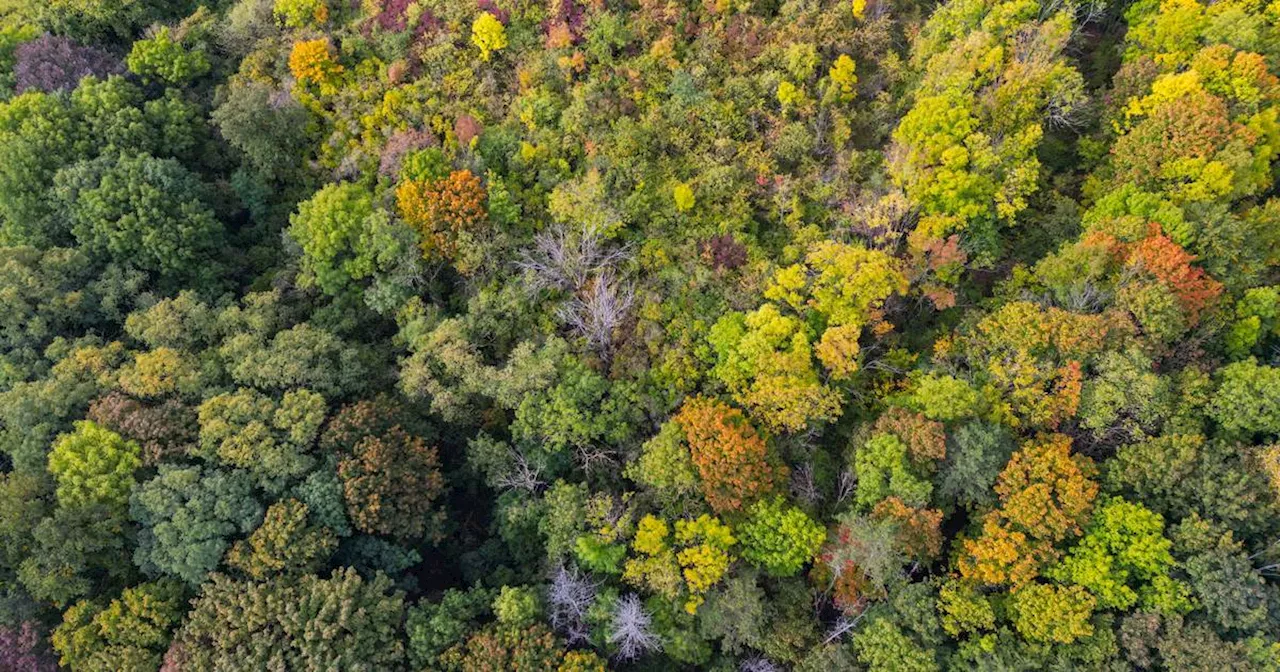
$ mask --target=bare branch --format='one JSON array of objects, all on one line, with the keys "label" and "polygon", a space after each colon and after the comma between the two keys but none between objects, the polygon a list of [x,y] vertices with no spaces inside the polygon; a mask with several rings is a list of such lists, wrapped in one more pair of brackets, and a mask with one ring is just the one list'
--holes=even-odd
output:
[{"label": "bare branch", "polygon": [[652,651],[660,650],[660,641],[651,629],[651,617],[644,609],[636,593],[630,593],[617,601],[614,611],[610,632],[607,641],[618,646],[618,657],[623,660],[632,660]]}]

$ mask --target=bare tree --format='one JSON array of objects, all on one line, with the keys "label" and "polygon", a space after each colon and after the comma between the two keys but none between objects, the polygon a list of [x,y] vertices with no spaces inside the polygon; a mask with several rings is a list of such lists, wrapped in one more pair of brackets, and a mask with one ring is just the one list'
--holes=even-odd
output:
[{"label": "bare tree", "polygon": [[836,504],[842,503],[853,494],[856,484],[856,475],[848,468],[846,468],[839,473],[836,490]]},{"label": "bare tree", "polygon": [[558,309],[557,313],[561,320],[585,338],[592,349],[606,358],[611,348],[614,330],[624,322],[634,300],[634,289],[629,283],[623,284],[616,280],[611,269],[606,268],[593,278],[577,293]]},{"label": "bare tree", "polygon": [[511,467],[503,474],[496,479],[499,488],[522,490],[529,492],[537,492],[547,484],[541,479],[541,472],[539,468],[531,464],[524,454],[514,449],[510,449]]},{"label": "bare tree", "polygon": [[562,223],[555,223],[535,236],[533,249],[525,253],[516,263],[516,267],[529,273],[529,290],[534,292],[552,288],[577,293],[583,289],[592,278],[622,262],[629,256],[625,247],[608,247],[600,231],[594,225],[587,225],[575,232]]},{"label": "bare tree", "polygon": [[588,637],[587,613],[596,598],[596,584],[579,572],[576,568],[570,569],[561,564],[554,574],[548,588],[548,614],[551,625],[565,636],[569,644],[586,641]]},{"label": "bare tree", "polygon": [[559,319],[586,339],[590,348],[607,359],[612,346],[613,334],[626,318],[635,298],[634,286],[618,279],[616,268],[629,257],[628,248],[610,246],[596,225],[588,224],[576,231],[561,223],[556,223],[536,236],[533,248],[522,255],[516,266],[525,272],[530,292],[552,289],[568,292],[570,296],[557,312]]},{"label": "bare tree", "polygon": [[651,617],[644,609],[636,593],[630,593],[618,600],[615,606],[611,628],[607,641],[618,646],[618,658],[625,660],[632,660],[660,648],[660,641],[651,629]]},{"label": "bare tree", "polygon": [[772,662],[766,658],[760,655],[755,655],[743,661],[739,667],[739,672],[779,672],[779,668]]},{"label": "bare tree", "polygon": [[829,631],[826,638],[823,642],[824,645],[840,639],[846,634],[854,629],[862,619],[867,611],[863,610],[853,617],[842,613],[836,620]]},{"label": "bare tree", "polygon": [[813,471],[812,461],[805,461],[792,472],[791,487],[792,494],[799,500],[810,506],[814,506],[822,500],[823,496],[817,487]]},{"label": "bare tree", "polygon": [[600,469],[608,470],[618,468],[618,457],[611,449],[601,446],[589,445],[578,447],[575,452],[576,459],[583,472],[589,475],[594,471]]}]

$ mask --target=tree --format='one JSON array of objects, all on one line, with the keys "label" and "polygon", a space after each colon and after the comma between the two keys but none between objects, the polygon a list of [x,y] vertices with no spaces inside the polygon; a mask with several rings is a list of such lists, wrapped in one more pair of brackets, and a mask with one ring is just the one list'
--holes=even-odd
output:
[{"label": "tree", "polygon": [[1047,435],[1026,443],[1012,457],[1001,474],[995,488],[1000,497],[1002,514],[1014,524],[1034,536],[1056,542],[1079,533],[1091,510],[1098,487],[1092,479],[1097,472],[1092,460],[1079,454],[1071,455],[1071,439],[1062,435]]},{"label": "tree", "polygon": [[275,503],[267,508],[262,523],[247,539],[235,542],[227,554],[227,564],[238,569],[254,580],[264,580],[277,576],[294,576],[308,573],[320,568],[337,547],[338,541],[336,534],[326,527],[309,524],[307,506],[295,499],[287,499]]},{"label": "tree", "polygon": [[773,491],[786,477],[786,467],[771,465],[765,441],[736,409],[717,401],[696,396],[686,401],[674,419],[684,430],[694,466],[697,470],[707,502],[718,512],[738,510]]},{"label": "tree", "polygon": [[829,420],[837,417],[842,398],[839,392],[823,384],[813,363],[813,347],[800,319],[782,314],[774,304],[766,304],[751,313],[730,313],[719,319],[711,329],[708,339],[716,353],[717,362],[714,373],[728,388],[735,398],[772,430],[797,431],[813,421]]},{"label": "tree", "polygon": [[676,509],[695,501],[699,492],[699,480],[685,436],[685,430],[674,419],[664,423],[657,434],[642,445],[640,454],[637,459],[626,466],[624,473],[627,477],[651,490],[665,507]]},{"label": "tree", "polygon": [[143,402],[118,392],[112,392],[93,401],[86,415],[88,420],[117,433],[140,446],[143,464],[153,466],[168,458],[180,456],[195,450],[198,433],[197,410],[176,399],[167,399],[157,404]]},{"label": "tree", "polygon": [[59,98],[36,91],[30,91],[0,104],[0,164],[0,213],[3,217],[4,239],[9,244],[27,244],[42,245],[67,242],[70,237],[66,224],[49,220],[53,207],[47,193],[58,170],[81,158],[83,153],[81,128],[71,110]]},{"label": "tree", "polygon": [[62,622],[53,633],[51,639],[62,665],[72,670],[102,671],[157,669],[174,631],[182,620],[184,601],[184,589],[180,582],[162,579],[128,588],[106,606],[88,601],[79,602],[64,613]]},{"label": "tree", "polygon": [[519,629],[490,626],[471,636],[462,647],[451,650],[445,658],[447,669],[457,669],[463,672],[485,672],[489,670],[517,669],[522,670],[556,670],[561,656],[559,643],[553,633],[543,624],[535,624],[527,628]]},{"label": "tree", "polygon": [[453,260],[461,248],[480,238],[485,233],[488,217],[485,208],[486,193],[479,178],[468,170],[457,170],[440,179],[411,179],[402,181],[396,190],[396,201],[400,215],[420,236],[423,256],[427,258]]},{"label": "tree", "polygon": [[74,166],[56,176],[54,191],[56,200],[64,209],[76,239],[90,252],[170,278],[197,276],[221,243],[223,227],[205,201],[206,188],[197,177],[174,160],[139,155],[119,158],[106,157]]},{"label": "tree", "polygon": [[771,500],[760,500],[748,510],[748,518],[738,529],[737,535],[742,545],[742,556],[771,575],[778,576],[792,576],[799,572],[817,553],[825,541],[826,535],[825,529],[798,508],[786,505],[782,497],[775,497]]},{"label": "tree", "polygon": [[1089,619],[1095,605],[1094,597],[1081,586],[1058,587],[1046,584],[1034,583],[1012,593],[1009,607],[1015,627],[1022,636],[1030,641],[1069,644],[1092,633],[1093,629]]},{"label": "tree", "polygon": [[1231,531],[1224,531],[1220,526],[1193,515],[1172,530],[1173,551],[1180,560],[1187,577],[1187,582],[1199,608],[1218,632],[1224,636],[1253,632],[1266,626],[1269,611],[1274,603],[1274,593],[1269,590],[1261,573],[1255,569],[1242,543],[1235,539]]},{"label": "tree", "polygon": [[60,436],[49,455],[49,469],[58,484],[56,493],[60,507],[76,507],[91,504],[100,504],[123,510],[128,502],[130,493],[136,483],[134,473],[142,464],[139,445],[124,439],[117,434],[89,421],[76,422],[74,432]]},{"label": "tree", "polygon": [[297,582],[240,583],[216,573],[202,590],[176,640],[190,669],[391,669],[403,664],[404,648],[397,633],[404,614],[403,594],[391,590],[391,580],[381,575],[367,581],[352,569],[337,570],[326,580],[309,574]]},{"label": "tree", "polygon": [[222,559],[233,535],[249,533],[261,521],[262,507],[255,499],[249,479],[243,472],[162,464],[154,478],[135,489],[130,504],[131,517],[142,526],[134,561],[148,574],[171,574],[193,585],[199,585]]},{"label": "tree", "polygon": [[1173,543],[1163,536],[1163,521],[1159,515],[1119,498],[1112,498],[1096,507],[1093,518],[1080,541],[1070,549],[1058,565],[1047,570],[1046,575],[1053,579],[1083,587],[1095,598],[1099,609],[1127,609],[1137,604],[1146,610],[1155,609],[1167,614],[1185,612],[1191,608],[1187,588],[1170,575],[1176,564],[1170,552]]},{"label": "tree", "polygon": [[[1192,514],[1222,522],[1243,537],[1250,538],[1274,527],[1274,499],[1263,476],[1243,462],[1236,446],[1225,442],[1209,441],[1200,435],[1170,434],[1121,447],[1105,465],[1104,483],[1108,492],[1124,496],[1126,500],[1141,503],[1174,525]],[[1150,465],[1161,465],[1154,470]]]},{"label": "tree", "polygon": [[234,82],[230,85],[226,100],[210,113],[210,119],[217,125],[220,135],[242,153],[245,159],[269,180],[284,180],[294,176],[303,170],[303,160],[311,151],[307,126],[311,119],[310,113],[286,92],[264,83],[253,81],[244,83]]},{"label": "tree", "polygon": [[47,653],[47,647],[37,625],[31,621],[24,621],[15,626],[0,625],[0,667],[15,672],[53,672],[58,668],[53,657]]},{"label": "tree", "polygon": [[450,649],[465,642],[468,634],[479,628],[480,618],[489,613],[492,600],[491,592],[477,586],[468,590],[449,589],[443,594],[438,602],[422,601],[408,610],[405,627],[408,634],[408,658],[414,669],[429,669],[441,667],[440,658]]},{"label": "tree", "polygon": [[445,490],[436,450],[427,446],[422,438],[410,434],[399,424],[399,407],[385,397],[374,401],[362,401],[345,407],[332,419],[321,440],[321,449],[339,453],[338,473],[342,480],[348,513],[357,528],[370,533],[390,535],[407,539],[438,538],[445,513],[434,505]]},{"label": "tree", "polygon": [[1221,425],[1226,432],[1233,436],[1272,435],[1280,434],[1280,370],[1267,366],[1260,366],[1255,359],[1251,358],[1222,367],[1217,373],[1220,382],[1209,408],[1210,416]]},{"label": "tree", "polygon": [[202,46],[191,48],[184,44],[182,36],[176,35],[167,27],[161,27],[152,37],[134,42],[126,61],[129,70],[143,78],[144,81],[159,81],[169,85],[181,86],[208,73],[211,67],[209,60]]},{"label": "tree", "polygon": [[1070,454],[1071,441],[1067,436],[1054,434],[1042,436],[1027,442],[1012,457],[1000,475],[995,489],[1000,498],[1001,507],[983,517],[980,536],[962,541],[963,551],[956,564],[962,577],[990,585],[1011,584],[1016,589],[1034,578],[1046,564],[1058,556],[1055,544],[1079,535],[1091,512],[1098,486],[1092,479],[1096,468],[1086,456]]},{"label": "tree", "polygon": [[299,28],[314,27],[325,23],[329,17],[329,9],[325,0],[275,0],[272,14],[287,28],[295,29]]},{"label": "tree", "polygon": [[934,672],[940,669],[932,654],[920,646],[910,638],[890,619],[882,618],[875,620],[863,628],[853,640],[853,647],[857,653],[859,661],[866,665],[868,669],[878,672],[887,672],[891,670],[899,670],[905,672]]},{"label": "tree", "polygon": [[322,396],[304,389],[287,391],[278,401],[249,388],[242,388],[234,392],[209,398],[199,407],[199,456],[245,471],[266,491],[276,493],[310,472],[316,462],[311,449],[324,421],[326,405]]},{"label": "tree", "polygon": [[315,285],[328,294],[337,296],[369,279],[384,275],[401,263],[407,251],[412,249],[412,238],[391,222],[385,212],[374,209],[371,194],[358,184],[343,183],[328,185],[302,204],[290,220],[289,235],[302,249],[302,275],[299,282],[304,286]]},{"label": "tree", "polygon": [[480,49],[481,61],[488,61],[494,52],[504,49],[508,43],[504,25],[491,12],[481,12],[472,24],[471,35],[471,42]]},{"label": "tree", "polygon": [[[979,251],[979,262],[993,262],[998,244],[997,227],[1011,225],[1036,190],[1041,165],[1036,153],[1049,123],[1068,124],[1084,99],[1084,81],[1061,54],[1072,33],[1072,12],[1037,13],[1021,2],[970,3],[958,2],[940,6],[913,42],[912,59],[924,72],[913,103],[894,131],[890,174],[922,212],[914,235],[917,246],[959,232],[967,248]],[[1033,54],[1022,54],[1012,45],[1029,34],[1042,47]],[[969,81],[966,87],[955,86],[955,81]]]},{"label": "tree", "polygon": [[108,52],[97,47],[77,45],[72,39],[64,36],[45,34],[18,46],[14,51],[13,75],[16,93],[21,93],[28,90],[36,90],[50,93],[74,89],[85,76],[104,78],[121,70],[120,60]]},{"label": "tree", "polygon": [[632,545],[635,556],[627,560],[622,578],[633,585],[644,586],[674,601],[683,598],[684,611],[693,615],[704,601],[706,592],[723,578],[734,558],[731,549],[738,543],[729,527],[717,519],[704,514],[695,519],[680,519],[675,522],[674,534],[665,522],[651,515],[645,517],[638,523]]},{"label": "tree", "polygon": [[853,374],[858,368],[858,340],[865,326],[881,327],[880,310],[888,297],[907,292],[907,282],[894,259],[882,251],[824,241],[811,247],[805,257],[805,263],[782,268],[774,276],[771,284],[765,291],[765,297],[786,305],[803,315],[809,310],[817,314],[825,325],[815,347],[815,354],[834,378],[843,379]]},{"label": "tree", "polygon": [[1009,432],[1001,425],[978,422],[970,422],[960,426],[948,436],[948,441],[946,461],[939,467],[940,477],[935,493],[939,502],[954,502],[973,511],[981,510],[993,506],[997,500],[993,487],[1000,472],[1004,468],[1013,452],[1015,445]]},{"label": "tree", "polygon": [[300,84],[316,86],[322,94],[336,92],[337,79],[345,72],[343,66],[334,59],[333,47],[328,39],[316,39],[297,42],[293,46],[288,61],[290,70],[294,77]]},{"label": "tree", "polygon": [[284,604],[277,616],[294,652],[294,661],[291,666],[303,669],[351,669],[365,666],[384,669],[399,667],[405,655],[399,632],[404,615],[403,593],[393,590],[391,580],[380,574],[369,580],[363,579],[354,569],[335,570],[329,579],[305,576],[297,591],[296,601]]},{"label": "tree", "polygon": [[854,471],[858,479],[855,500],[858,505],[865,509],[890,496],[898,497],[915,506],[927,505],[932,492],[932,484],[919,474],[919,468],[913,466],[908,457],[908,447],[897,435],[886,433],[877,433],[854,452]]},{"label": "tree", "polygon": [[136,571],[129,559],[132,531],[120,511],[100,504],[87,504],[76,507],[59,507],[34,528],[27,554],[18,567],[17,578],[32,597],[61,608],[80,598],[121,588],[136,576]]}]

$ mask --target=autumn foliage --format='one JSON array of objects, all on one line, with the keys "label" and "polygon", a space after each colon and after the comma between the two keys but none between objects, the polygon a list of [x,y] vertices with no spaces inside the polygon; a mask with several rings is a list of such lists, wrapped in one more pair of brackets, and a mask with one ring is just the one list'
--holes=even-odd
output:
[{"label": "autumn foliage", "polygon": [[687,400],[675,418],[685,432],[694,464],[701,480],[704,496],[716,512],[735,511],[773,491],[786,480],[786,467],[770,463],[766,441],[749,423],[740,411],[718,401],[699,397]]},{"label": "autumn foliage", "polygon": [[451,259],[457,249],[460,235],[475,235],[482,231],[487,221],[485,206],[486,193],[480,179],[466,169],[451,172],[446,178],[437,180],[406,180],[396,188],[396,201],[401,217],[420,234],[424,257]]},{"label": "autumn foliage", "polygon": [[422,439],[408,433],[397,421],[398,411],[396,404],[382,400],[364,401],[345,407],[334,419],[321,439],[322,448],[336,451],[341,456],[338,465],[348,512],[356,527],[366,532],[410,539],[437,535],[445,514],[434,506],[444,490],[436,448],[428,447]]},{"label": "autumn foliage", "polygon": [[1091,513],[1099,487],[1094,480],[1096,469],[1090,459],[1081,455],[1071,455],[1071,439],[1062,434],[1050,434],[1028,441],[1010,460],[998,479],[996,490],[1000,498],[1000,507],[983,518],[981,534],[977,538],[964,540],[962,552],[957,565],[962,577],[990,585],[1010,584],[1017,588],[1036,576],[1044,564],[1059,556],[1055,545],[1067,539],[1079,536]]}]

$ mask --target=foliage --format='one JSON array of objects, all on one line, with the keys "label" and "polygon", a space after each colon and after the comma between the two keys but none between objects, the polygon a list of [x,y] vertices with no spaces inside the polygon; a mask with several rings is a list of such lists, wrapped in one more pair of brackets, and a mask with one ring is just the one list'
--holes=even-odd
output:
[{"label": "foliage", "polygon": [[364,0],[115,0],[0,0],[0,670],[718,670],[1280,670],[1280,349],[1280,3],[1195,0],[1041,3],[1028,0],[683,2]]},{"label": "foliage", "polygon": [[486,11],[479,14],[471,26],[471,41],[478,48],[481,60],[486,61],[490,60],[492,54],[503,49],[509,45],[505,27],[492,13]]},{"label": "foliage", "polygon": [[321,447],[327,451],[337,451],[340,457],[338,467],[349,516],[357,528],[363,531],[412,539],[438,535],[445,513],[434,506],[444,487],[436,450],[427,446],[422,438],[410,434],[397,423],[398,409],[390,400],[381,399],[374,402],[366,401],[344,407],[329,424],[321,440]]},{"label": "foliage", "polygon": [[825,530],[798,508],[787,506],[780,497],[769,500],[760,500],[748,510],[748,520],[738,528],[738,537],[742,544],[742,554],[745,559],[761,567],[771,575],[782,576],[794,575],[813,558],[825,540]]},{"label": "foliage", "polygon": [[249,533],[261,520],[262,508],[254,497],[249,479],[241,472],[163,464],[155,477],[136,488],[130,502],[131,517],[142,526],[134,559],[145,572],[170,574],[196,586],[219,564],[233,535]]},{"label": "foliage", "polygon": [[265,490],[277,492],[313,469],[315,460],[309,452],[324,420],[325,402],[321,396],[307,390],[295,390],[285,393],[278,402],[263,394],[248,388],[241,388],[235,392],[209,398],[199,408],[199,446],[196,453],[206,459],[244,470]]},{"label": "foliage", "polygon": [[403,594],[392,591],[390,579],[380,575],[366,582],[353,570],[338,570],[325,580],[309,574],[298,583],[239,583],[216,573],[204,588],[176,639],[192,666],[202,669],[286,666],[301,669],[349,669],[366,666],[383,667],[400,665],[404,657],[404,647],[396,633],[404,613]]},{"label": "foliage", "polygon": [[308,521],[308,507],[297,500],[289,499],[274,503],[266,509],[262,523],[244,540],[236,542],[228,551],[227,564],[240,570],[252,579],[263,580],[275,575],[301,575],[320,566],[337,547],[337,537],[330,528],[311,525]]},{"label": "foliage", "polygon": [[460,249],[475,238],[484,234],[487,217],[484,205],[486,194],[479,178],[467,170],[456,170],[439,179],[420,180],[413,179],[402,182],[396,189],[396,200],[400,216],[420,234],[422,253],[429,258],[453,259]]},{"label": "foliage", "polygon": [[166,27],[162,27],[151,38],[135,42],[125,62],[130,71],[142,77],[144,81],[159,81],[169,85],[181,85],[207,74],[211,67],[210,61],[202,48],[190,49]]},{"label": "foliage", "polygon": [[223,229],[204,199],[205,187],[196,176],[173,160],[140,155],[135,157],[109,158],[77,165],[57,175],[54,188],[55,198],[63,205],[74,237],[90,252],[169,277],[191,276],[220,243]]},{"label": "foliage", "polygon": [[46,34],[17,46],[13,53],[13,66],[14,89],[18,94],[32,89],[49,93],[74,89],[85,76],[104,78],[121,70],[120,61],[107,51],[95,47],[78,45],[68,37]]},{"label": "foliage", "polygon": [[740,412],[720,402],[703,398],[693,398],[684,404],[674,419],[684,430],[694,466],[698,473],[707,502],[718,512],[738,510],[753,501],[769,493],[785,477],[786,471],[769,463],[765,440],[753,429]]},{"label": "foliage", "polygon": [[49,469],[57,483],[56,495],[60,506],[72,508],[92,504],[102,504],[110,507],[123,509],[128,502],[130,493],[136,482],[134,473],[141,464],[139,446],[90,421],[76,422],[75,432],[59,436],[49,455]]},{"label": "foliage", "polygon": [[61,625],[52,633],[51,640],[63,666],[76,670],[128,670],[156,669],[183,614],[184,589],[180,583],[172,580],[159,580],[125,589],[121,595],[105,606],[82,600],[64,613]]}]

